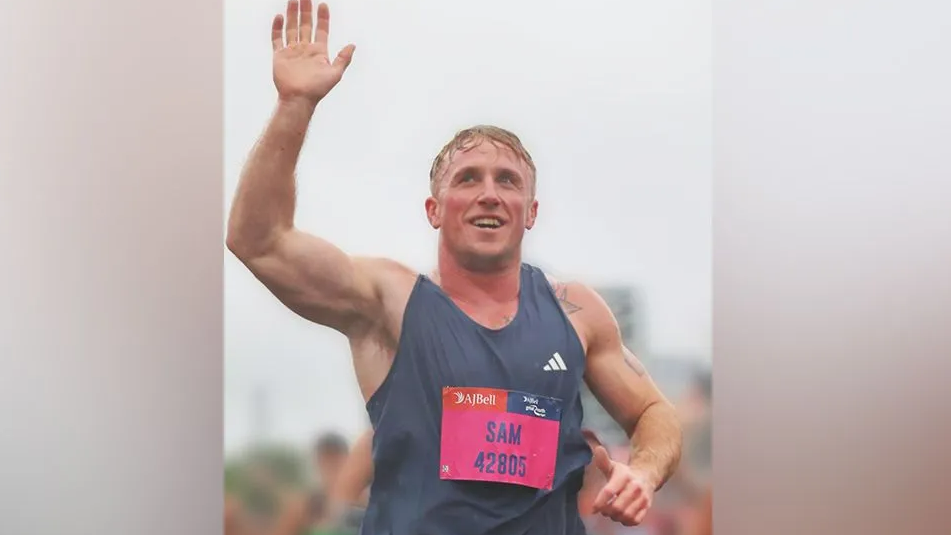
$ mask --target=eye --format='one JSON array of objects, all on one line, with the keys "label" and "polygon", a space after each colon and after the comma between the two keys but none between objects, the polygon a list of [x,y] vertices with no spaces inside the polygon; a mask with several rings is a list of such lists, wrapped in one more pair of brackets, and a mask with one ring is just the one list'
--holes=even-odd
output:
[{"label": "eye", "polygon": [[499,175],[497,179],[500,183],[511,184],[517,184],[517,177],[512,174],[507,172],[504,172]]},{"label": "eye", "polygon": [[465,171],[461,176],[459,180],[461,183],[469,182],[476,179],[476,178],[475,174],[471,171]]}]

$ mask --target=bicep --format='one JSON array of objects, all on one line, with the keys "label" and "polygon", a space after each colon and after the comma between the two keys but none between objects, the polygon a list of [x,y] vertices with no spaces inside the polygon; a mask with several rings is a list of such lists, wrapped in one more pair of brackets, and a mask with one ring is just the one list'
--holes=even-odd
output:
[{"label": "bicep", "polygon": [[292,230],[280,237],[268,253],[245,262],[250,271],[284,304],[293,311],[304,318],[343,332],[368,313],[377,297],[376,287],[366,261],[352,257],[334,245],[320,238],[298,230]]},{"label": "bicep", "polygon": [[589,388],[605,409],[626,431],[631,432],[642,414],[653,404],[666,401],[638,358],[619,341],[607,347],[597,347],[590,351],[587,360],[585,376]]},{"label": "bicep", "polygon": [[637,357],[624,346],[619,326],[609,306],[594,290],[580,285],[575,285],[572,289],[576,310],[580,310],[576,324],[585,338],[586,361],[585,378],[587,385],[604,408],[630,434],[643,413],[654,404],[666,401]]}]

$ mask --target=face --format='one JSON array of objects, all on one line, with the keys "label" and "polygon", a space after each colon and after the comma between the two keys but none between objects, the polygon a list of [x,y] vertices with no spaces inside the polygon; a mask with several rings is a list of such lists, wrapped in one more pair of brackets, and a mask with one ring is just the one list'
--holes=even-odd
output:
[{"label": "face", "polygon": [[487,271],[500,268],[517,259],[525,231],[533,227],[537,212],[537,203],[533,194],[533,179],[529,166],[510,149],[490,141],[485,140],[470,148],[453,153],[441,171],[435,194],[426,201],[427,216],[433,228],[440,230],[441,245],[464,267],[478,271]]}]

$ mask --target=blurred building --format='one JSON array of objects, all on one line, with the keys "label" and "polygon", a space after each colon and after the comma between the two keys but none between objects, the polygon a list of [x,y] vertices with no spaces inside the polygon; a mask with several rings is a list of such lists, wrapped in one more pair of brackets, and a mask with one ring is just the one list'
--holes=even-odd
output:
[{"label": "blurred building", "polygon": [[645,299],[642,292],[633,286],[608,286],[595,289],[605,301],[617,319],[623,340],[629,349],[639,355],[646,354],[648,347],[648,329]]}]

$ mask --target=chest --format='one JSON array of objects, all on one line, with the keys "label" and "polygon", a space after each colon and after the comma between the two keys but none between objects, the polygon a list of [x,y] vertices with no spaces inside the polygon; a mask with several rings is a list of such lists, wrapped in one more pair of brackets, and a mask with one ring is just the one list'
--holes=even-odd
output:
[{"label": "chest", "polygon": [[475,323],[489,330],[499,330],[505,328],[514,320],[518,313],[519,308],[519,304],[516,300],[509,303],[476,306],[465,302],[454,301],[455,306]]},{"label": "chest", "polygon": [[[565,399],[575,395],[584,372],[585,360],[583,347],[573,326],[554,304],[540,303],[517,310],[483,311],[484,316],[471,317],[462,307],[446,304],[427,310],[428,321],[420,323],[419,336],[414,336],[416,360],[426,368],[418,370],[429,377],[428,383],[440,388],[449,386],[464,387],[500,388]],[[502,328],[487,328],[480,319],[498,318],[499,313],[512,315]]]}]

